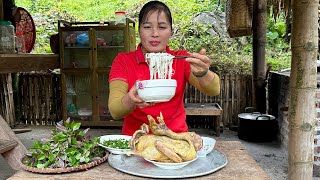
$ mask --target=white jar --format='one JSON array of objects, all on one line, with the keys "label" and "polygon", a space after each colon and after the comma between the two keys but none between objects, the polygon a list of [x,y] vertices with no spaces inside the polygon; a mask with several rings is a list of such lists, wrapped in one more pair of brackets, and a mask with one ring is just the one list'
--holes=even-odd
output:
[{"label": "white jar", "polygon": [[11,53],[15,53],[15,39],[14,26],[10,24],[12,23],[8,21],[0,21],[0,53],[2,54],[6,54],[6,53],[10,54]]},{"label": "white jar", "polygon": [[126,16],[125,12],[121,11],[117,11],[116,13],[115,11],[115,25],[124,25],[126,22]]}]

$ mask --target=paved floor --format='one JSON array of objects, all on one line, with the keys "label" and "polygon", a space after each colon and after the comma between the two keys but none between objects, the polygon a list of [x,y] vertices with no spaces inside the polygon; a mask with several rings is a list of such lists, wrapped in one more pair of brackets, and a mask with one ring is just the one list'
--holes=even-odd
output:
[{"label": "paved floor", "polygon": [[[286,151],[280,147],[279,143],[275,141],[266,143],[256,143],[248,142],[240,140],[245,146],[249,153],[268,174],[272,179],[277,180],[283,180],[287,179],[287,158]],[[27,126],[33,131],[17,134],[18,137],[27,148],[28,149],[32,146],[34,141],[39,140],[46,137],[50,137],[51,130],[55,128],[52,126]],[[95,137],[108,134],[120,134],[122,130],[118,128],[108,129],[94,128],[89,130],[88,134],[92,137]],[[11,168],[10,169],[4,160],[0,155],[0,179],[5,179],[13,174],[14,172]],[[236,131],[224,130],[220,137],[213,136],[216,140],[239,140]],[[212,133],[207,129],[190,129],[190,131],[194,131],[203,136],[212,136]]]}]

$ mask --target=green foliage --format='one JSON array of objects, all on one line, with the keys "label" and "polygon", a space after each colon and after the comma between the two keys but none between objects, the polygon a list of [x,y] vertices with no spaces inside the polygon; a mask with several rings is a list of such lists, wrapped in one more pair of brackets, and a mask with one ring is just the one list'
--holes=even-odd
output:
[{"label": "green foliage", "polygon": [[22,163],[28,166],[40,168],[61,168],[78,166],[82,164],[85,164],[95,159],[103,156],[105,152],[103,148],[97,145],[100,141],[99,137],[92,140],[86,134],[89,129],[83,131],[79,129],[82,124],[78,123],[69,120],[58,122],[55,129],[52,130],[52,137],[41,142],[35,141],[33,146],[31,148],[32,153],[27,156],[23,159]]},{"label": "green foliage", "polygon": [[288,44],[284,42],[284,38],[286,31],[286,27],[285,20],[283,15],[281,15],[276,19],[273,18],[271,14],[270,14],[267,19],[268,23],[267,30],[267,34],[268,48],[276,47],[277,48],[282,49],[286,49],[288,48]]},{"label": "green foliage", "polygon": [[[239,39],[227,41],[209,34],[208,27],[193,23],[194,15],[201,12],[217,12],[224,13],[224,5],[218,4],[221,1],[213,0],[163,0],[169,7],[172,13],[173,19],[173,34],[169,45],[174,49],[185,49],[191,52],[199,52],[201,48],[205,48],[208,55],[212,57],[213,65],[219,72],[230,73],[244,73],[251,74],[252,49],[251,37],[243,38],[248,41],[245,43],[239,43]],[[35,20],[37,32],[37,38],[33,53],[51,53],[49,42],[50,35],[57,33],[58,20],[77,21],[110,21],[114,20],[114,11],[126,11],[128,17],[133,18],[138,24],[138,14],[141,7],[149,0],[88,0],[84,1],[74,0],[16,0],[16,5],[26,8],[31,14]],[[283,39],[286,30],[284,17],[280,15],[276,22],[270,15],[268,19],[266,58],[268,64],[272,64],[274,70],[290,67],[290,55],[287,51],[289,46]],[[139,42],[139,37],[137,32],[137,42]]]}]

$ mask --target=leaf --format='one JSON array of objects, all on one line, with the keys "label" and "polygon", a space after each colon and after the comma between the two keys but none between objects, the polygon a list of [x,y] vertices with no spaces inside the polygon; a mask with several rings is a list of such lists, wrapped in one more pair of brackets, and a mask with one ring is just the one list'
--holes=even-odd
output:
[{"label": "leaf", "polygon": [[35,141],[33,146],[32,149],[36,149],[35,150],[40,148],[42,143],[38,141]]},{"label": "leaf", "polygon": [[75,157],[71,156],[69,158],[70,166],[73,166],[77,161]]},{"label": "leaf", "polygon": [[70,117],[68,117],[66,121],[66,123],[68,123],[69,125],[70,121]]},{"label": "leaf", "polygon": [[278,33],[276,32],[268,32],[267,35],[271,40],[275,40],[278,36]]},{"label": "leaf", "polygon": [[83,133],[85,134],[91,129],[89,128],[88,128],[84,130]]},{"label": "leaf", "polygon": [[75,157],[78,161],[79,160],[82,158],[82,154],[81,153],[77,153]]},{"label": "leaf", "polygon": [[55,158],[56,157],[52,154],[49,154],[48,159],[49,161],[54,162]]},{"label": "leaf", "polygon": [[53,137],[54,142],[63,142],[67,140],[67,135],[62,132],[59,132],[58,134]]},{"label": "leaf", "polygon": [[78,143],[77,139],[73,137],[71,139],[71,145],[77,145]]},{"label": "leaf", "polygon": [[43,154],[38,155],[38,159],[37,157],[38,160],[43,160],[47,157]]},{"label": "leaf", "polygon": [[62,131],[66,132],[67,130],[67,128],[63,126],[58,126],[57,124],[56,128],[60,130],[61,131]]},{"label": "leaf", "polygon": [[37,168],[44,168],[45,166],[45,164],[37,164],[37,166],[36,164]]},{"label": "leaf", "polygon": [[72,131],[78,130],[80,128],[81,124],[82,123],[77,123],[73,121],[71,123],[71,127]]},{"label": "leaf", "polygon": [[85,157],[81,157],[80,160],[81,164],[83,162],[85,162]]},{"label": "leaf", "polygon": [[69,155],[74,155],[76,151],[76,149],[74,148],[70,148],[66,149],[65,153]]},{"label": "leaf", "polygon": [[48,151],[51,149],[50,145],[48,144],[44,144],[42,147],[43,150]]}]

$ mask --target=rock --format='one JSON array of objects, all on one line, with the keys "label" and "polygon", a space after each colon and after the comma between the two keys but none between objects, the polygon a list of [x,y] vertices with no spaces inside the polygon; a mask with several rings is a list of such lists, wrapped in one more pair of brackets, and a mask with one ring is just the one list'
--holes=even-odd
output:
[{"label": "rock", "polygon": [[220,13],[202,12],[197,14],[196,14],[194,19],[193,22],[193,23],[197,24],[201,24],[205,26],[210,27],[208,31],[209,33],[210,34],[224,38],[229,38],[228,33],[227,35],[226,27],[225,18],[224,14]]}]

